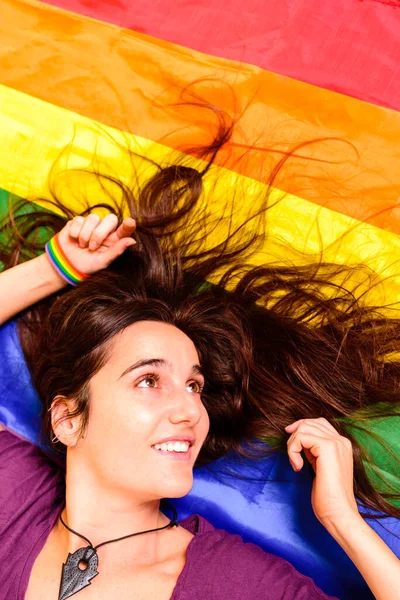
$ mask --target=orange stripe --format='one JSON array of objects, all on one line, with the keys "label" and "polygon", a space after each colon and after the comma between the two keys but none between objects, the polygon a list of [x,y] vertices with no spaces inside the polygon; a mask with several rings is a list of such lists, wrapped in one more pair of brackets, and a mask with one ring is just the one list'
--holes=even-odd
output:
[{"label": "orange stripe", "polygon": [[179,2],[179,9],[171,10],[171,0],[157,0],[156,4],[143,0],[96,1],[78,0],[43,0],[48,4],[103,21],[145,33],[198,51],[232,60],[243,61],[292,78],[400,111],[400,47],[398,43],[398,34],[400,27],[400,12],[383,6],[387,3],[400,6],[400,0],[356,1],[343,0],[312,2],[312,9],[308,0],[283,0],[275,1],[246,0],[245,6],[236,0],[217,2],[213,0],[196,0],[195,11],[192,2]]},{"label": "orange stripe", "polygon": [[[217,123],[204,108],[165,105],[179,101],[179,88],[204,77],[215,79],[201,82],[195,87],[199,94],[237,117],[250,105],[240,120],[231,144],[217,158],[218,163],[256,179],[265,181],[281,154],[297,142],[329,136],[345,138],[354,144],[355,150],[339,142],[321,143],[300,150],[304,158],[291,159],[275,181],[276,187],[340,212],[390,230],[400,232],[399,209],[393,208],[400,196],[400,171],[398,162],[398,140],[400,136],[400,114],[392,111],[235,62],[208,56],[108,24],[56,9],[34,1],[2,0],[0,75],[2,83],[107,124],[182,150],[209,141]],[[256,141],[259,148],[273,148],[272,152],[261,150],[246,153],[248,146]],[[380,211],[380,216],[370,216]]]}]

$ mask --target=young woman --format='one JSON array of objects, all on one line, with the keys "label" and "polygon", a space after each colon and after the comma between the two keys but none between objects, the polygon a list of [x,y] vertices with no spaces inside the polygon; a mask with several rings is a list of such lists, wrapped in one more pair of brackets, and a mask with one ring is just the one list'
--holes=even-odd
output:
[{"label": "young woman", "polygon": [[[0,598],[9,600],[64,599],[79,593],[79,598],[164,598],[177,600],[187,598],[327,598],[310,580],[296,572],[288,563],[213,527],[197,515],[177,524],[160,512],[160,499],[185,496],[191,488],[193,464],[218,456],[246,440],[260,415],[250,397],[259,386],[257,363],[257,334],[268,337],[269,331],[253,332],[245,304],[217,287],[206,286],[182,267],[177,254],[163,252],[156,236],[136,236],[139,243],[132,250],[135,222],[129,218],[119,226],[115,214],[103,218],[93,215],[68,221],[44,254],[0,274],[1,301],[0,323],[7,320],[45,298],[65,288],[67,279],[82,282],[58,297],[36,334],[35,357],[29,364],[44,406],[44,430],[66,453],[66,471],[55,467],[38,449],[4,429],[0,433]],[[326,418],[305,418],[286,422],[287,450],[294,470],[303,468],[302,451],[315,470],[312,500],[315,515],[352,559],[378,600],[399,598],[400,561],[359,515],[354,493],[352,444]]]}]

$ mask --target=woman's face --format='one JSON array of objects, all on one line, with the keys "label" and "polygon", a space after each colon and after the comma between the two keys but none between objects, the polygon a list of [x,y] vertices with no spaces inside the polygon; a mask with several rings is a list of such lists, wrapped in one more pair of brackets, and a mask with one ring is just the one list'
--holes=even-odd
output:
[{"label": "woman's face", "polygon": [[130,326],[113,340],[108,363],[90,380],[90,411],[87,431],[74,447],[69,449],[89,469],[97,484],[124,495],[134,495],[137,500],[146,501],[168,497],[181,497],[189,492],[193,483],[192,469],[209,429],[209,418],[201,399],[201,391],[205,381],[200,371],[198,354],[193,343],[182,331],[171,325],[158,322],[144,321]]}]

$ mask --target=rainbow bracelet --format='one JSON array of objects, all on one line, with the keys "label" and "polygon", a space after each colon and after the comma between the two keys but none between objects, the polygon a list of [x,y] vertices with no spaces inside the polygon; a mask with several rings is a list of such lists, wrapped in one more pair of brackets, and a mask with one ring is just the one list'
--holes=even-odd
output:
[{"label": "rainbow bracelet", "polygon": [[81,272],[75,268],[66,256],[62,249],[58,237],[57,233],[52,239],[48,241],[45,247],[46,252],[53,266],[60,275],[70,284],[75,286],[89,276]]}]

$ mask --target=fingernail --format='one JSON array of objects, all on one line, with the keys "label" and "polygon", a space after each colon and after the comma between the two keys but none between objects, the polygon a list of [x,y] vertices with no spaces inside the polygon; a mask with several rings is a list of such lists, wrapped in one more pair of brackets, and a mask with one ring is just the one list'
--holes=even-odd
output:
[{"label": "fingernail", "polygon": [[89,244],[89,249],[92,250],[93,250],[97,249],[98,245],[96,242],[92,241]]}]

